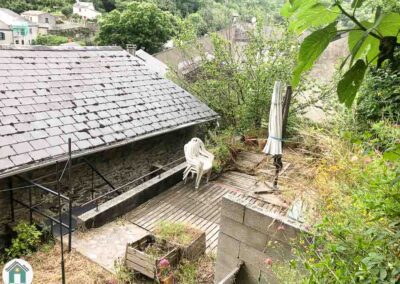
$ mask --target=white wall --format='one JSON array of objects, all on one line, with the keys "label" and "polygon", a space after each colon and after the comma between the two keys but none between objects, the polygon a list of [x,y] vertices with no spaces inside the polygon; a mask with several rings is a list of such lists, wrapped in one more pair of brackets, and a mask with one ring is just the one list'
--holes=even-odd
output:
[{"label": "white wall", "polygon": [[12,32],[9,30],[1,30],[0,28],[0,33],[4,33],[5,38],[4,40],[0,40],[0,45],[8,45],[13,43],[13,41]]},{"label": "white wall", "polygon": [[77,5],[74,5],[73,8],[73,13],[78,15],[87,19],[94,19],[101,14],[93,8],[88,8]]}]

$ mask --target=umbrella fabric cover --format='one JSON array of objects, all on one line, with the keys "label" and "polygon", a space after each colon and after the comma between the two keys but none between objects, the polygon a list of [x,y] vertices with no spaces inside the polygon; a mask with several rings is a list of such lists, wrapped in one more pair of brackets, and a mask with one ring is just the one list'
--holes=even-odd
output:
[{"label": "umbrella fabric cover", "polygon": [[274,87],[274,91],[272,96],[270,113],[269,118],[269,134],[266,146],[264,147],[263,152],[267,154],[273,155],[273,156],[282,154],[282,120],[283,122],[282,115],[282,96],[281,87],[282,83],[280,81],[276,81]]}]

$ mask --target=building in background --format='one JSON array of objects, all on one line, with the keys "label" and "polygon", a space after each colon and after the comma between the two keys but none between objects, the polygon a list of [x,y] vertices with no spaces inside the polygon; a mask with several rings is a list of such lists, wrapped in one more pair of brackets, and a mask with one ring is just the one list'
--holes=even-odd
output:
[{"label": "building in background", "polygon": [[94,4],[91,2],[81,2],[78,0],[77,0],[75,4],[73,6],[73,14],[76,14],[80,16],[84,19],[94,19],[99,16],[101,15],[101,13],[95,10]]},{"label": "building in background", "polygon": [[11,28],[7,24],[0,20],[0,45],[5,45],[14,43],[13,42],[13,37]]},{"label": "building in background", "polygon": [[33,40],[38,36],[39,32],[38,24],[32,22],[28,20],[16,13],[8,9],[0,8],[0,43],[3,44],[28,45],[32,44]]},{"label": "building in background", "polygon": [[51,30],[55,28],[56,24],[56,17],[53,15],[49,13],[41,11],[33,10],[28,11],[24,12],[20,15],[23,17],[27,20],[38,25],[38,33],[43,34],[47,34],[49,30]]}]

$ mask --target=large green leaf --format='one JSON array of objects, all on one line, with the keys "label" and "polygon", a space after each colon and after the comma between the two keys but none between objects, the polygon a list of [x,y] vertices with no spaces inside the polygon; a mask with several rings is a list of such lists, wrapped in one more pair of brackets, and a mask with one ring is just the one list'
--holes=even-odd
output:
[{"label": "large green leaf", "polygon": [[397,36],[399,41],[400,37],[400,32],[399,34],[400,28],[400,14],[398,13],[391,13],[386,15],[385,15],[377,27],[377,29],[379,32],[383,37],[388,36]]},{"label": "large green leaf", "polygon": [[289,1],[284,4],[280,11],[281,15],[286,18],[292,17],[294,14],[300,11],[306,10],[311,7],[318,2],[316,1],[318,0],[292,0],[294,1]]},{"label": "large green leaf", "polygon": [[365,0],[353,0],[352,4],[351,5],[352,8],[357,8],[361,7],[363,3]]},{"label": "large green leaf", "polygon": [[299,9],[293,16],[289,25],[289,29],[297,33],[301,33],[307,29],[311,27],[319,27],[331,23],[337,19],[340,14],[340,9],[336,6],[331,7],[327,7],[321,3],[317,3],[306,9]]},{"label": "large green leaf", "polygon": [[[358,46],[358,50],[352,54],[352,55],[355,60],[366,57],[370,62],[373,58],[374,59],[371,63],[375,64],[377,60],[377,56],[379,53],[379,40],[370,35],[367,35],[362,42],[362,44]],[[349,50],[352,51],[356,49],[357,44],[361,42],[366,33],[362,30],[353,30],[349,32],[348,41]],[[373,24],[365,21],[360,23],[367,28],[372,28]]]},{"label": "large green leaf", "polygon": [[398,144],[384,152],[383,157],[386,160],[391,161],[395,161],[400,160],[400,144]]},{"label": "large green leaf", "polygon": [[338,96],[341,103],[345,103],[346,106],[349,107],[351,106],[353,102],[359,88],[363,80],[367,67],[366,63],[360,58],[344,75],[342,79],[339,81],[337,89]]},{"label": "large green leaf", "polygon": [[323,28],[319,30],[315,31],[305,38],[301,45],[299,53],[297,65],[294,71],[292,83],[293,86],[297,86],[299,82],[301,74],[306,71],[311,69],[314,63],[319,57],[329,44],[335,37],[337,33],[336,22],[334,22]]}]

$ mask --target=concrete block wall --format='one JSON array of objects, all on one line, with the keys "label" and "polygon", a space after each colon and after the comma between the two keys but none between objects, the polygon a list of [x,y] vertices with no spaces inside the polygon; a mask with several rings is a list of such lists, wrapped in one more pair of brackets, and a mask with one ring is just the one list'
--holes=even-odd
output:
[{"label": "concrete block wall", "polygon": [[[184,155],[183,150],[183,146],[194,136],[201,135],[203,132],[202,126],[194,126],[132,143],[130,144],[90,155],[86,157],[114,186],[118,187],[150,172],[152,165],[156,163],[162,165],[169,163]],[[92,170],[86,165],[73,167],[72,174],[72,191],[67,193],[67,186],[66,174],[62,181],[64,186],[62,187],[63,193],[73,199],[75,206],[89,201],[91,197],[91,186]],[[2,189],[8,188],[9,178],[0,180],[0,237],[5,230],[5,224],[10,223],[10,205],[8,192],[1,192]],[[33,193],[33,204],[46,198],[50,199],[42,205],[50,209],[55,206],[56,198],[44,195],[42,191],[36,189],[32,191]],[[55,172],[55,165],[53,165],[22,174],[32,179]],[[94,173],[95,196],[101,195],[111,189]],[[28,201],[28,189],[24,190],[17,190],[13,196],[23,201]],[[16,220],[27,217],[27,209],[15,205],[16,211]],[[15,177],[12,177],[13,187],[27,185]],[[47,179],[43,179],[39,183],[45,184],[47,182],[56,180],[54,175]],[[137,183],[126,188],[127,191],[140,183]],[[48,187],[55,190],[55,185],[49,185]],[[77,165],[77,160],[72,163]],[[63,164],[60,167],[62,171]]]},{"label": "concrete block wall", "polygon": [[247,201],[228,194],[222,199],[222,207],[216,266],[215,283],[220,281],[237,266],[240,261],[244,263],[237,276],[235,283],[243,283],[247,284],[256,283],[280,283],[276,277],[272,266],[265,263],[266,259],[271,259],[273,263],[287,263],[293,258],[292,249],[292,244],[298,238],[301,231],[301,227],[298,223],[292,222],[285,217],[269,212],[262,208],[247,203]]}]

